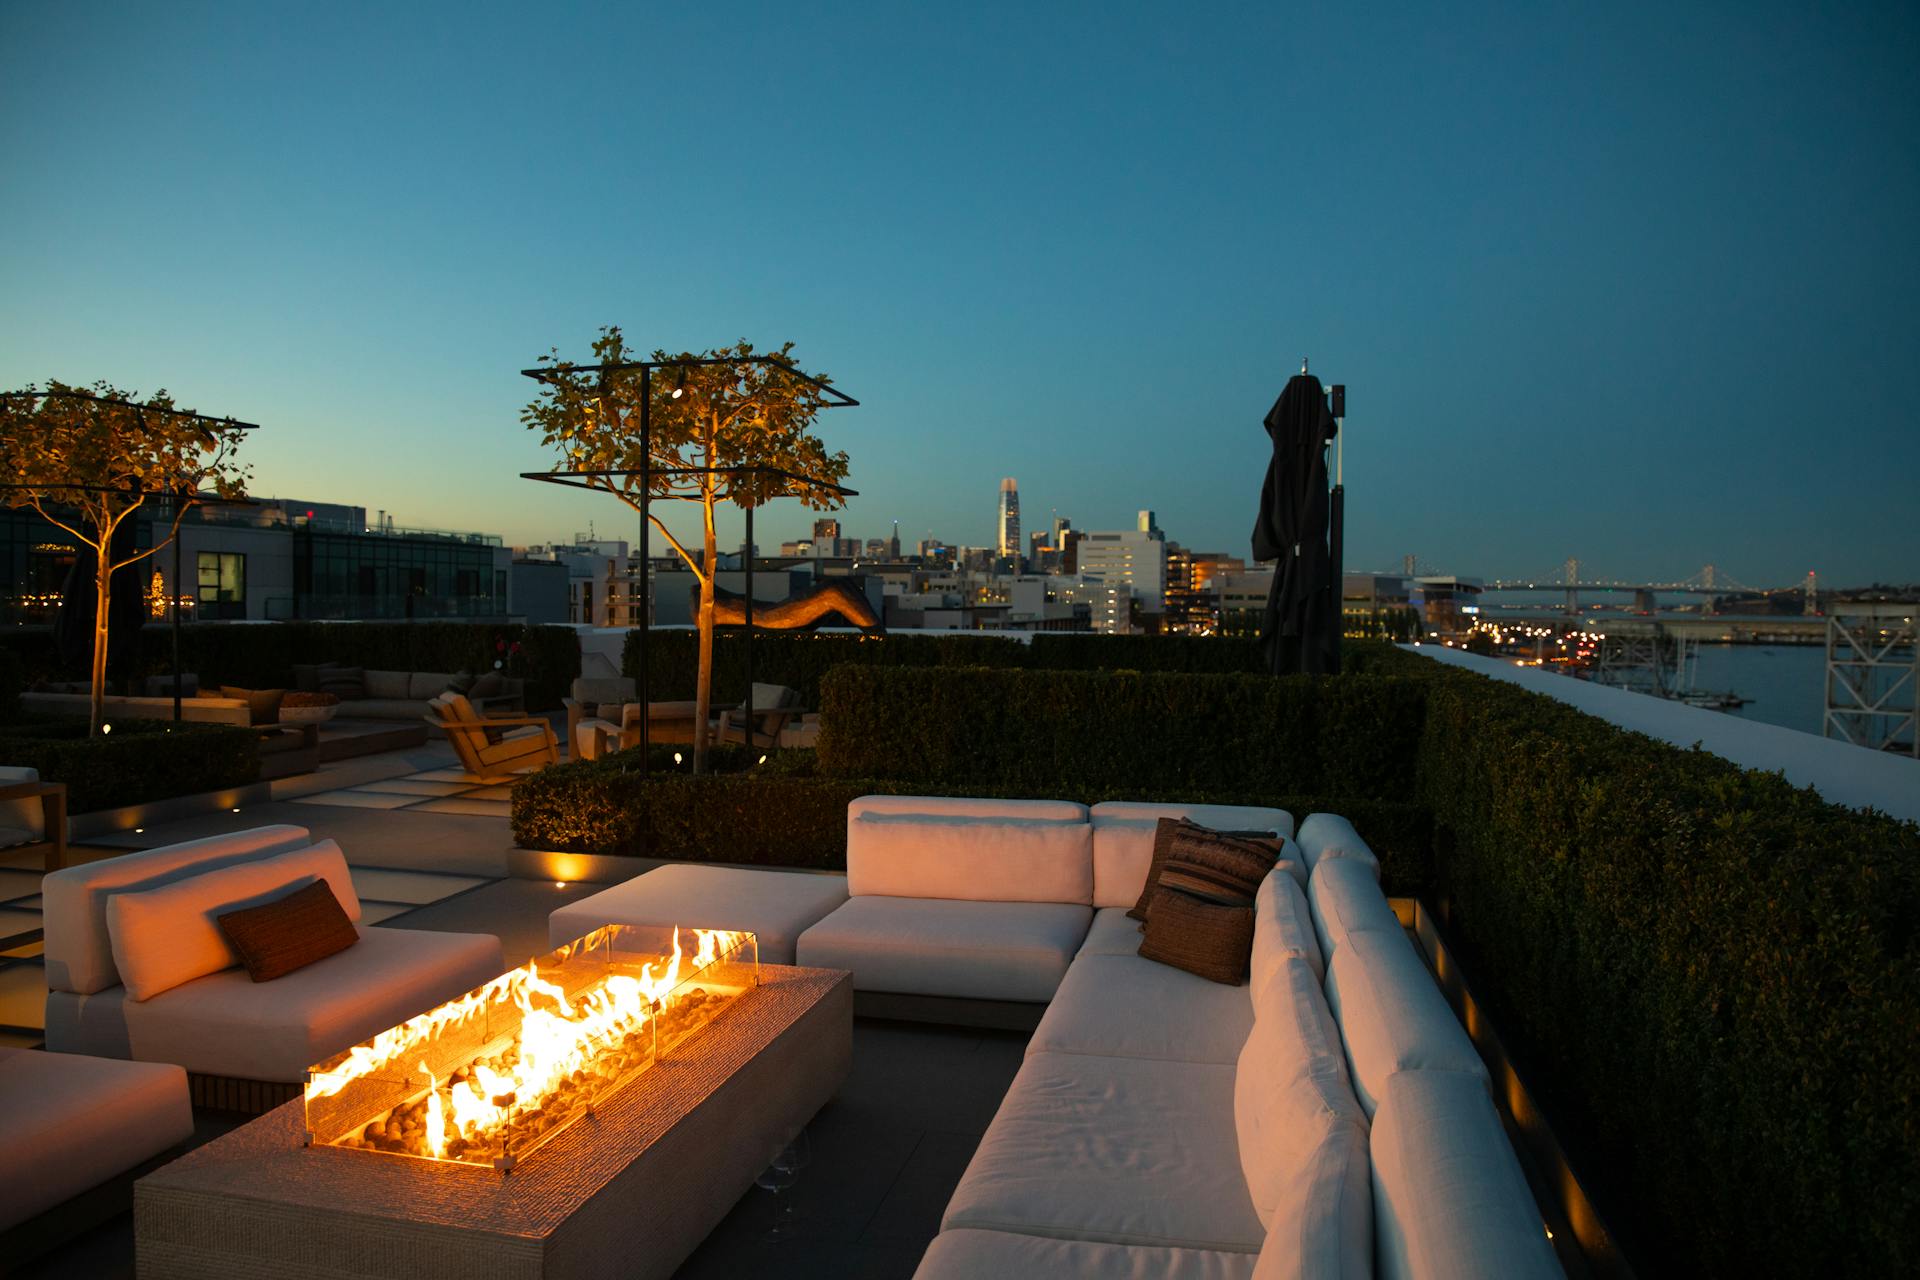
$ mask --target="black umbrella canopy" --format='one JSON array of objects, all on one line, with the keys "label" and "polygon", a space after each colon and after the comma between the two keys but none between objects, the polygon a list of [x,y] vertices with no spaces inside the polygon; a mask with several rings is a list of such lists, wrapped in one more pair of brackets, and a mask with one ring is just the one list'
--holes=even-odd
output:
[{"label": "black umbrella canopy", "polygon": [[1337,430],[1320,380],[1304,372],[1291,378],[1264,421],[1272,443],[1272,456],[1262,489],[1261,505],[1251,539],[1254,559],[1275,562],[1275,573],[1266,608],[1262,635],[1274,674],[1332,672],[1338,668],[1337,606],[1328,544],[1329,490],[1325,449]]}]

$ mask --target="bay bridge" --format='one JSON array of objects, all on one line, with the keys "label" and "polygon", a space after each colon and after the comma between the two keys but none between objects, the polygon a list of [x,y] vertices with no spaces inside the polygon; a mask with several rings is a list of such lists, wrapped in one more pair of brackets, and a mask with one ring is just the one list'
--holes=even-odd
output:
[{"label": "bay bridge", "polygon": [[1799,591],[1804,594],[1803,613],[1810,616],[1818,613],[1818,576],[1811,570],[1803,581],[1783,587],[1759,588],[1746,585],[1709,563],[1688,578],[1663,583],[1583,576],[1579,559],[1570,557],[1553,573],[1522,579],[1495,579],[1484,584],[1483,592],[1552,592],[1565,594],[1565,610],[1570,616],[1579,614],[1581,593],[1632,593],[1635,612],[1654,613],[1659,595],[1683,595],[1712,596],[1730,594],[1763,595]]}]

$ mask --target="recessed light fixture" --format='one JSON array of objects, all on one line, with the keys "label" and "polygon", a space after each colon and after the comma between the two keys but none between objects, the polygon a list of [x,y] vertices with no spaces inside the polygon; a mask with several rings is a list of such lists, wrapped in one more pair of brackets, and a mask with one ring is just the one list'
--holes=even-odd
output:
[{"label": "recessed light fixture", "polygon": [[565,889],[567,886],[567,882],[563,881],[556,881],[553,886],[557,889]]},{"label": "recessed light fixture", "polygon": [[231,812],[236,813],[236,814],[241,812],[240,808],[236,807],[231,809]]}]

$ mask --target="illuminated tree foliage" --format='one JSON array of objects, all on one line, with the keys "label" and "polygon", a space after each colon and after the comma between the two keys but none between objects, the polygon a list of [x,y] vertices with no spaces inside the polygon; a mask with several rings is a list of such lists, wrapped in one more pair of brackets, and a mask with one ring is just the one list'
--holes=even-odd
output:
[{"label": "illuminated tree foliage", "polygon": [[[657,364],[715,358],[722,363],[677,365],[653,371],[649,412],[651,486],[637,474],[588,477],[585,482],[643,512],[699,582],[699,654],[697,671],[694,759],[695,772],[705,771],[710,714],[717,552],[714,509],[724,501],[745,509],[778,497],[795,497],[812,510],[834,510],[844,503],[832,487],[848,474],[846,453],[830,453],[811,431],[815,416],[830,403],[821,386],[790,374],[792,343],[761,355],[745,341],[705,353],[655,351],[648,359]],[[647,456],[640,414],[643,380],[639,369],[602,374],[559,359],[556,353],[540,358],[550,371],[539,395],[522,413],[523,422],[561,453],[563,470],[638,472]],[[659,519],[657,504],[668,501],[695,502],[701,509],[703,542],[691,550]],[[607,327],[593,344],[594,364],[612,364],[636,360],[617,327]],[[741,472],[756,467],[779,469],[799,479]]]},{"label": "illuminated tree foliage", "polygon": [[[30,508],[92,549],[97,572],[91,675],[90,734],[101,730],[109,634],[112,573],[156,553],[177,537],[182,516],[208,494],[224,499],[242,498],[248,474],[233,458],[244,432],[237,423],[200,417],[178,406],[164,390],[143,401],[102,381],[83,389],[51,380],[44,391],[35,386],[0,396],[0,497],[8,507]],[[149,501],[170,501],[173,521],[166,537],[115,562],[111,553],[115,532]]]}]

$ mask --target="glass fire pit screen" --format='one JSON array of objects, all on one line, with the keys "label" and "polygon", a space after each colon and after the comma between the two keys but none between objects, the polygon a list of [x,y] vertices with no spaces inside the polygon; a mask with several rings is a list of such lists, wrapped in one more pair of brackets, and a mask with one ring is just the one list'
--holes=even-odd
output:
[{"label": "glass fire pit screen", "polygon": [[308,1143],[509,1169],[685,1041],[758,981],[757,937],[747,932],[640,928],[611,924],[309,1069],[304,1096]]}]

